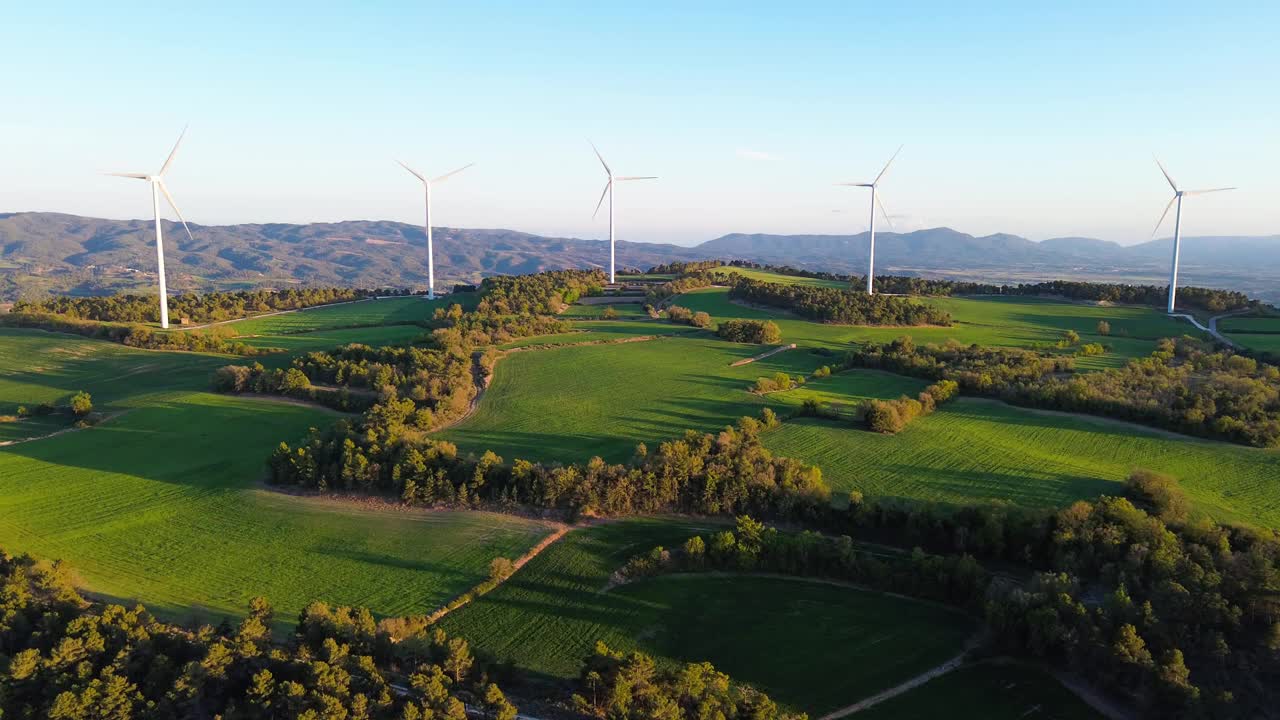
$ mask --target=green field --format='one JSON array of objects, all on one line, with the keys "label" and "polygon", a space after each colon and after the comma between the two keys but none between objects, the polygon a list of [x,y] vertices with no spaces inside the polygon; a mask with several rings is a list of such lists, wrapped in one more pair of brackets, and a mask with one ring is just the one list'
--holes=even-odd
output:
[{"label": "green field", "polygon": [[454,296],[441,296],[432,302],[421,296],[376,299],[316,307],[293,312],[245,319],[220,325],[233,329],[240,335],[283,335],[353,327],[420,323],[430,320],[435,309],[457,303],[471,308],[476,301],[473,293]]},{"label": "green field", "polygon": [[[762,346],[727,343],[704,333],[640,342],[558,348],[513,353],[499,361],[490,386],[475,413],[461,424],[441,433],[441,437],[457,444],[462,450],[480,452],[491,448],[509,461],[516,457],[534,460],[584,460],[595,454],[615,462],[629,458],[638,442],[655,443],[681,435],[685,429],[716,430],[744,415],[758,413],[763,401],[745,391],[755,377],[781,370],[794,374],[811,372],[823,359],[810,353],[792,351],[734,369],[729,363],[761,353]],[[648,323],[625,322],[621,330]]]},{"label": "green field", "polygon": [[728,266],[721,266],[711,270],[710,272],[726,275],[730,273],[736,273],[750,279],[774,283],[822,287],[830,287],[840,289],[850,288],[849,282],[845,281],[828,280],[781,274],[763,270]]},{"label": "green field", "polygon": [[560,315],[566,319],[600,319],[607,308],[612,308],[621,318],[648,318],[647,314],[643,309],[644,303],[627,302],[629,303],[595,304],[573,304]]},{"label": "green field", "polygon": [[1236,343],[1253,350],[1280,354],[1280,317],[1229,317],[1219,321],[1218,330]]},{"label": "green field", "polygon": [[[1083,342],[1098,342],[1111,347],[1105,355],[1078,359],[1077,366],[1083,370],[1120,366],[1130,358],[1149,355],[1158,339],[1198,333],[1192,326],[1151,309],[1126,306],[1104,307],[1035,298],[928,298],[924,301],[951,312],[955,322],[951,327],[869,327],[813,323],[776,311],[744,307],[731,302],[726,288],[705,288],[681,295],[674,302],[694,310],[706,311],[716,320],[731,318],[772,319],[779,325],[784,342],[794,342],[801,346],[845,350],[851,342],[867,341],[886,342],[903,335],[909,335],[919,343],[955,340],[963,343],[1030,348],[1050,348],[1067,329],[1080,333]],[[1097,322],[1105,319],[1111,326],[1111,336],[1097,335]]]},{"label": "green field", "polygon": [[964,615],[931,605],[847,588],[783,578],[709,575],[669,576],[640,581],[603,592],[610,574],[630,556],[661,544],[671,546],[710,528],[651,519],[617,522],[572,532],[543,553],[498,589],[445,618],[443,628],[468,638],[473,645],[535,673],[556,678],[576,677],[582,661],[598,639],[621,650],[637,649],[669,660],[708,661],[737,680],[749,682],[785,704],[816,714],[846,704],[908,679],[956,654],[975,626]]},{"label": "green field", "polygon": [[986,400],[960,397],[896,435],[879,435],[842,422],[798,418],[765,435],[765,444],[777,454],[798,458],[821,466],[824,479],[841,493],[855,488],[870,496],[960,504],[1001,500],[1029,507],[1061,507],[1073,501],[1119,492],[1119,485],[1134,468],[1147,468],[1176,476],[1198,507],[1220,519],[1273,526],[1280,524],[1280,452],[1170,435],[1090,417],[1040,413]]},{"label": "green field", "polygon": [[[211,369],[243,358],[139,350],[112,343],[32,330],[0,330],[0,415],[23,403],[62,402],[78,388],[91,392],[98,409],[113,417],[96,427],[0,448],[0,548],[68,561],[89,590],[108,597],[138,598],[165,615],[181,615],[201,608],[213,614],[242,613],[250,597],[264,593],[275,602],[286,625],[310,599],[366,604],[381,615],[428,611],[485,578],[489,561],[499,555],[517,557],[548,531],[541,523],[503,516],[471,513],[410,513],[286,496],[256,488],[271,449],[281,440],[297,440],[311,427],[332,423],[333,413],[287,403],[203,394]],[[0,442],[66,427],[65,418],[0,424]]]},{"label": "green field", "polygon": [[943,717],[955,720],[1092,720],[1102,717],[1050,675],[1033,667],[1017,662],[986,661],[965,666],[931,681],[920,687],[858,713],[859,720],[932,720]]}]

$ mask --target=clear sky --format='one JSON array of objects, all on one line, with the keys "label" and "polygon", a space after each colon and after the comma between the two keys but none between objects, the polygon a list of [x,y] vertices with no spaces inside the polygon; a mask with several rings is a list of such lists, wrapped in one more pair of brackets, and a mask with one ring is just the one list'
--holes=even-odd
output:
[{"label": "clear sky", "polygon": [[0,12],[0,211],[47,210],[117,218],[150,217],[146,186],[96,172],[157,170],[184,124],[192,126],[168,182],[188,220],[209,224],[387,219],[421,221],[421,199],[414,180],[392,162],[398,156],[434,175],[474,160],[478,165],[439,188],[435,225],[506,228],[577,237],[605,237],[605,220],[590,217],[604,180],[587,140],[594,140],[619,174],[660,175],[661,180],[619,186],[619,238],[690,244],[729,232],[834,233],[866,230],[867,192],[831,184],[871,179],[899,143],[907,144],[882,189],[900,229],[945,225],[976,234],[1011,232],[1034,238],[1082,234],[1130,243],[1145,240],[1169,195],[1151,154],[1153,150],[1186,187],[1240,185],[1240,191],[1192,200],[1184,226],[1189,234],[1280,234],[1280,2],[1047,3],[845,2],[829,3],[428,3],[128,3],[8,2]]}]

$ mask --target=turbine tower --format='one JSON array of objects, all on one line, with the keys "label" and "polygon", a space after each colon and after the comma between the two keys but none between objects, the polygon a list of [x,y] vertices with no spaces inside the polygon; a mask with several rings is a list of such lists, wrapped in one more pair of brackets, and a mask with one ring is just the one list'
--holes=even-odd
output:
[{"label": "turbine tower", "polygon": [[594,220],[607,194],[609,198],[609,235],[610,251],[609,284],[615,284],[615,236],[613,190],[615,182],[639,180],[657,179],[656,176],[629,176],[615,177],[596,147],[592,142],[592,147],[605,170],[607,175],[607,181],[593,216]]},{"label": "turbine tower", "polygon": [[428,262],[428,300],[435,300],[434,285],[434,265],[431,214],[431,184],[442,182],[452,176],[457,174],[474,165],[472,163],[430,180],[403,162],[396,160],[399,164],[423,183],[425,195],[425,228]]},{"label": "turbine tower", "polygon": [[1174,195],[1166,206],[1152,233],[1153,239],[1159,230],[1172,206],[1176,203],[1174,241],[1168,292],[1167,313],[1172,315],[1175,310],[1176,291],[1180,249],[1180,223],[1183,197],[1237,189],[1230,187],[1196,190],[1182,190],[1157,158],[1154,159],[1173,190]]},{"label": "turbine tower", "polygon": [[166,281],[161,223],[159,212],[159,194],[163,194],[171,207],[180,220],[189,237],[194,240],[184,219],[173,198],[164,184],[163,177],[171,165],[186,132],[185,126],[179,138],[159,172],[153,175],[142,173],[106,173],[113,176],[144,180],[150,184],[153,203],[158,272],[161,327],[165,329],[169,328]]},{"label": "turbine tower", "polygon": [[871,199],[869,233],[869,255],[866,290],[868,295],[873,294],[875,242],[875,216],[877,205],[883,215],[886,223],[893,229],[892,222],[879,197],[879,184],[894,160],[900,152],[903,146],[900,146],[873,181],[869,183],[837,183],[841,186],[861,187],[870,188],[871,192]]}]

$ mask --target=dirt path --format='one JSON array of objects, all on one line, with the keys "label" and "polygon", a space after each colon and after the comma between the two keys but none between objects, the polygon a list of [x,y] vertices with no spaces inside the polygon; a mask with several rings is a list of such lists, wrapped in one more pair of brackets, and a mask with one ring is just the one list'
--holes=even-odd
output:
[{"label": "dirt path", "polygon": [[0,447],[5,447],[50,438],[72,432],[90,429],[126,414],[129,411],[125,410],[110,414],[103,417],[92,425],[82,428],[74,427],[74,426],[63,428],[47,434],[12,440],[0,441]]},{"label": "dirt path", "polygon": [[865,710],[916,688],[934,679],[959,668],[964,662],[973,643],[972,639],[970,644],[959,654],[939,665],[900,684],[853,704],[838,709],[819,718],[819,720],[835,720]]},{"label": "dirt path", "polygon": [[1066,688],[1101,715],[1111,720],[1131,720],[1136,717],[1134,713],[1121,706],[1088,685],[1079,677],[1054,668],[1046,669]]},{"label": "dirt path", "polygon": [[798,346],[794,343],[780,346],[755,356],[731,363],[730,367],[736,367],[762,360],[785,351],[794,349]]}]

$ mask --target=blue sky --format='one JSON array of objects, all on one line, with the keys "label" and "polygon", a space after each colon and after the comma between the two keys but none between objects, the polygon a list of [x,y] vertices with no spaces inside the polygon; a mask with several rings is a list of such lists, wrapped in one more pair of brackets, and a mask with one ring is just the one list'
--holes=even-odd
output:
[{"label": "blue sky", "polygon": [[168,182],[189,221],[207,223],[420,219],[420,194],[394,157],[437,175],[473,160],[477,166],[439,188],[435,225],[505,227],[546,234],[601,238],[607,225],[590,217],[604,180],[586,139],[593,139],[619,174],[661,175],[657,182],[627,184],[618,191],[619,238],[689,244],[728,232],[836,233],[866,230],[866,193],[831,184],[872,178],[898,144],[907,144],[882,191],[901,229],[946,225],[971,233],[1011,232],[1034,238],[1083,234],[1127,243],[1146,240],[1168,196],[1151,154],[1154,150],[1186,187],[1240,185],[1240,191],[1196,199],[1185,219],[1189,234],[1280,234],[1280,94],[1279,3],[1207,3],[954,3],[542,3],[49,3],[7,5],[0,28],[0,211],[52,210],[108,217],[148,217],[150,200],[142,184],[96,175],[103,170],[157,170],[184,123],[192,126]]}]

